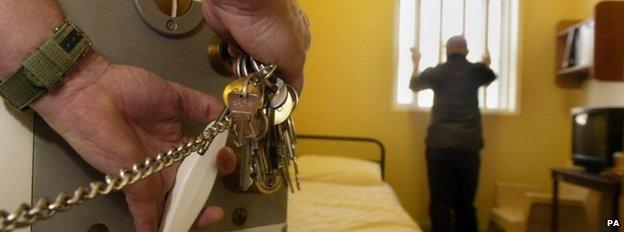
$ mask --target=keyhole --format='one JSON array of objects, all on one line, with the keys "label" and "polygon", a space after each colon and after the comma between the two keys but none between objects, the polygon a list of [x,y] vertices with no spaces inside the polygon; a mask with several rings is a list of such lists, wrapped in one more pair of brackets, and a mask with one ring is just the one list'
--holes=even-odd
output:
[{"label": "keyhole", "polygon": [[99,223],[97,224],[95,224],[90,227],[87,232],[109,232],[109,230],[106,225]]},{"label": "keyhole", "polygon": [[164,14],[168,15],[172,18],[178,17],[183,15],[187,13],[191,6],[193,0],[154,0],[157,6]]},{"label": "keyhole", "polygon": [[165,36],[172,37],[177,37],[185,35],[202,24],[203,18],[202,11],[201,0],[133,0],[136,6],[137,12],[148,26],[155,31]]}]

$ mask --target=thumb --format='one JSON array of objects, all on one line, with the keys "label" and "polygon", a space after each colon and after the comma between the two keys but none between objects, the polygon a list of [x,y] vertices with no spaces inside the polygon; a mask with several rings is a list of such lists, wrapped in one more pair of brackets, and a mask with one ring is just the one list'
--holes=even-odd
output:
[{"label": "thumb", "polygon": [[221,20],[216,14],[216,6],[211,1],[205,0],[202,4],[203,8],[203,12],[204,18],[207,24],[212,30],[216,34],[225,41],[232,43],[235,41],[229,31],[225,26]]},{"label": "thumb", "polygon": [[235,42],[233,37],[224,21],[240,18],[244,18],[249,15],[249,12],[255,12],[266,8],[273,1],[267,0],[203,0],[202,5],[204,18],[208,26],[221,38],[231,43]]},{"label": "thumb", "polygon": [[226,176],[231,174],[235,171],[236,167],[236,161],[237,163],[236,157],[234,152],[231,148],[225,147],[221,149],[220,149],[217,155],[217,164],[220,177],[221,176]]},{"label": "thumb", "polygon": [[203,210],[202,212],[195,221],[194,226],[197,229],[204,229],[220,221],[224,216],[224,212],[222,208],[214,206],[211,206]]},{"label": "thumb", "polygon": [[171,81],[170,84],[177,93],[179,97],[179,105],[181,116],[201,123],[208,123],[212,120],[216,119],[221,113],[224,107],[220,100],[210,95],[208,95],[199,91],[190,89]]}]

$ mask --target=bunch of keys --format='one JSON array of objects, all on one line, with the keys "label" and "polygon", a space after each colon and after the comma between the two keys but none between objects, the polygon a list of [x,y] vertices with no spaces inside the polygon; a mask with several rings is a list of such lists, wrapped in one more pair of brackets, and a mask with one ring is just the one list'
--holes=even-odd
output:
[{"label": "bunch of keys", "polygon": [[195,217],[188,217],[189,214],[199,214],[203,205],[194,203],[191,199],[203,201],[209,196],[216,173],[216,169],[210,169],[214,164],[214,159],[202,158],[207,152],[215,158],[218,147],[225,145],[234,148],[239,165],[235,173],[225,178],[226,184],[233,190],[243,192],[252,191],[265,194],[276,193],[284,184],[294,192],[294,186],[289,171],[292,163],[295,172],[296,188],[300,189],[299,171],[295,151],[296,138],[291,115],[299,101],[297,91],[274,74],[278,66],[261,64],[245,53],[235,59],[228,56],[227,45],[218,40],[212,43],[209,50],[211,64],[218,73],[223,75],[234,74],[237,78],[226,87],[223,94],[226,107],[219,118],[208,125],[202,134],[179,146],[136,163],[130,168],[123,168],[116,174],[108,174],[104,181],[94,181],[87,187],[78,187],[72,195],[61,192],[53,200],[43,197],[39,199],[35,205],[23,204],[12,212],[0,210],[0,231],[8,231],[32,225],[98,196],[104,196],[123,189],[171,166],[176,163],[182,162],[176,178],[176,184],[169,195],[160,231],[187,231],[192,225]]},{"label": "bunch of keys", "polygon": [[[249,191],[267,194],[275,193],[284,185],[294,191],[295,187],[300,190],[300,183],[295,148],[296,140],[293,122],[291,116],[298,103],[298,93],[294,88],[286,83],[275,74],[277,66],[273,65],[268,66],[256,61],[253,57],[243,53],[237,58],[225,57],[227,46],[219,40],[212,44],[212,60],[213,68],[221,74],[226,74],[230,71],[238,78],[225,87],[223,98],[233,125],[229,132],[228,146],[233,148],[237,156],[238,166],[233,174],[224,178],[228,187],[233,190],[240,192],[245,192]],[[296,185],[294,184],[289,170],[292,164],[294,169]],[[220,61],[214,62],[215,58]],[[214,67],[216,63],[219,67]]]}]

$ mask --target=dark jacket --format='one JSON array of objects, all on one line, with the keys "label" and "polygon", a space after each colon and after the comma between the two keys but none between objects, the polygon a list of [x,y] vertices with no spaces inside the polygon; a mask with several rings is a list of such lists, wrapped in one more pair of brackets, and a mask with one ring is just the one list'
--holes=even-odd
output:
[{"label": "dark jacket", "polygon": [[448,61],[433,68],[428,68],[419,75],[411,78],[410,89],[417,91],[431,88],[434,92],[434,103],[431,112],[431,118],[426,141],[427,146],[435,148],[450,148],[470,150],[479,150],[484,146],[478,97],[479,87],[488,85],[497,78],[492,70],[482,63],[470,63],[461,55],[456,54],[450,56]]}]

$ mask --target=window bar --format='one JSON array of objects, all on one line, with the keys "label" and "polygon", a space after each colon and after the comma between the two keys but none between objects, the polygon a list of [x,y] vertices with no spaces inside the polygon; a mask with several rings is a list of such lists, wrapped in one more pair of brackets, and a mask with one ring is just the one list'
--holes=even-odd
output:
[{"label": "window bar", "polygon": [[415,27],[414,46],[416,49],[416,50],[420,52],[421,38],[421,33],[420,29],[421,29],[420,25],[421,21],[421,0],[416,0],[415,5]]},{"label": "window bar", "polygon": [[440,6],[439,25],[439,41],[440,45],[439,50],[439,62],[441,63],[443,60],[444,42],[442,39],[443,38],[442,33],[443,35],[443,26],[444,0],[440,0]]},{"label": "window bar", "polygon": [[[490,0],[483,0],[485,1],[484,6],[485,6],[484,11],[484,17],[485,25],[484,29],[485,33],[484,41],[485,45],[485,54],[489,54],[489,24],[490,4]],[[482,107],[487,108],[487,92],[488,88],[486,87],[482,87],[479,92],[480,98],[480,102],[482,106]]]},{"label": "window bar", "polygon": [[466,23],[467,17],[466,13],[467,11],[466,0],[463,0],[463,12],[462,19],[463,17],[462,24],[462,36],[465,36],[466,32]]},{"label": "window bar", "polygon": [[[504,1],[500,1],[499,6],[498,12],[500,12],[501,18],[500,28],[498,28],[499,32],[500,42],[500,48],[498,52],[499,62],[499,76],[503,76],[507,77],[509,74],[508,64],[507,60],[508,56],[506,56],[509,46],[509,41],[508,43],[509,35],[509,27],[507,13],[507,5]],[[498,100],[499,108],[506,108],[506,96],[500,93],[507,93],[508,78],[498,78],[498,86],[499,92],[498,97],[497,95]]]},{"label": "window bar", "polygon": [[484,7],[485,5],[484,12],[484,16],[485,26],[484,30],[485,34],[485,52],[488,53],[489,53],[489,10],[490,0],[484,0]]},{"label": "window bar", "polygon": [[[506,15],[507,15],[505,2],[501,1],[500,6],[499,12],[501,12],[501,21],[499,31],[500,29],[500,37],[501,45],[499,51],[500,63],[499,61],[500,66],[499,70],[500,76],[507,76],[507,56],[505,56],[506,52],[507,46],[506,47],[508,34],[506,29],[508,28],[507,25]],[[497,78],[499,82],[499,92],[503,92],[506,88],[506,81],[501,78]],[[504,98],[503,94],[499,94],[498,98],[499,102],[499,106],[504,106]]]},{"label": "window bar", "polygon": [[[501,11],[503,15],[503,22],[505,22],[501,24],[501,33],[503,33],[504,39],[503,45],[501,51],[501,58],[503,61],[503,65],[505,72],[505,77],[509,77],[511,74],[511,55],[510,57],[511,49],[511,37],[512,25],[511,21],[512,15],[511,9],[512,5],[512,1],[505,1],[501,3]],[[507,94],[499,94],[499,108],[509,109],[509,98],[510,78],[498,78],[501,82],[500,87],[501,92]]]},{"label": "window bar", "polygon": [[[414,45],[414,49],[420,53],[422,51],[420,50],[421,44],[421,29],[420,24],[422,19],[421,16],[421,0],[416,0],[415,5],[415,18],[414,16],[415,26]],[[418,104],[418,91],[417,93],[413,93],[412,96],[413,102],[415,102],[417,106]],[[420,72],[420,69],[415,71]],[[419,69],[422,68],[421,66]],[[422,52],[421,55],[422,57]]]}]

